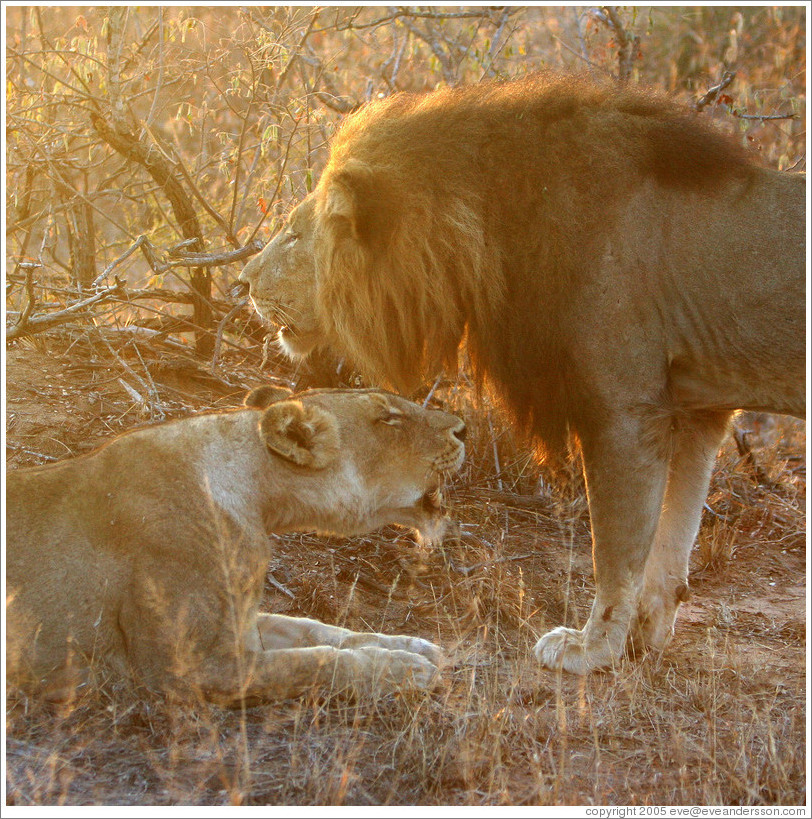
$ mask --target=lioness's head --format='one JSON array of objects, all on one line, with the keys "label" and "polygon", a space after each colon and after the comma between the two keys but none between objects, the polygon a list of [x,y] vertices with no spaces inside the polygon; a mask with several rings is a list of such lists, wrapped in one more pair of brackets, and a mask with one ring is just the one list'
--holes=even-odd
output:
[{"label": "lioness's head", "polygon": [[295,476],[304,479],[299,496],[320,519],[316,529],[342,535],[361,534],[391,523],[412,527],[431,539],[436,535],[437,521],[442,517],[440,488],[444,477],[458,470],[463,462],[465,426],[458,417],[439,410],[426,409],[399,396],[381,390],[313,390],[277,400],[279,396],[261,388],[248,395],[246,405],[260,410],[259,430],[268,452],[291,468]]},{"label": "lioness's head", "polygon": [[284,351],[292,357],[302,357],[310,353],[317,344],[318,338],[315,308],[314,212],[315,202],[312,195],[300,203],[290,214],[281,230],[259,255],[250,260],[239,276],[239,280],[250,285],[250,295],[256,310],[265,321],[279,327],[278,339]]}]

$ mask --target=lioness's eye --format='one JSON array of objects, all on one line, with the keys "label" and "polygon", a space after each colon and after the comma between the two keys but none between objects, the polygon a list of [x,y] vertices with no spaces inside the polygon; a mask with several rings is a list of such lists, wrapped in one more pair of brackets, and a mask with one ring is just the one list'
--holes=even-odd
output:
[{"label": "lioness's eye", "polygon": [[299,239],[299,234],[289,229],[288,232],[287,242],[291,244]]}]

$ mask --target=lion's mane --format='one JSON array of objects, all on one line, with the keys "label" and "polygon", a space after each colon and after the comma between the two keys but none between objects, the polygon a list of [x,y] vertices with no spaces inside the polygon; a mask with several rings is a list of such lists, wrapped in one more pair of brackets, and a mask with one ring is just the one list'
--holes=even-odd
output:
[{"label": "lion's mane", "polygon": [[707,191],[736,176],[745,182],[755,167],[742,148],[698,117],[657,95],[596,84],[580,78],[540,75],[522,81],[449,89],[428,95],[399,94],[365,107],[347,120],[337,134],[316,194],[318,294],[318,315],[328,336],[364,370],[406,392],[443,365],[455,372],[460,344],[466,337],[475,371],[539,446],[539,452],[561,453],[573,421],[576,429],[590,420],[578,417],[580,406],[600,414],[594,393],[586,403],[579,391],[578,362],[571,360],[572,333],[589,332],[572,309],[581,283],[582,261],[602,252],[597,244],[629,194],[652,178],[660,185],[687,191]]}]

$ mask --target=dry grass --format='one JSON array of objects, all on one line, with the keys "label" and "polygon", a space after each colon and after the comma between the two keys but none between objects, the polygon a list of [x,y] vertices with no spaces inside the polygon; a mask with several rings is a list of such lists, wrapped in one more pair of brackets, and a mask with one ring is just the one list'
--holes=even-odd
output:
[{"label": "dry grass", "polygon": [[[231,711],[205,705],[183,706],[111,685],[58,706],[32,700],[20,692],[9,692],[7,707],[7,799],[9,804],[374,805],[688,804],[803,805],[806,785],[805,596],[805,434],[803,424],[782,421],[775,436],[747,457],[730,440],[719,459],[693,564],[693,597],[681,612],[675,641],[663,654],[625,662],[613,672],[577,679],[539,670],[529,655],[535,639],[551,625],[583,623],[592,594],[588,517],[579,482],[553,493],[548,480],[516,447],[496,416],[473,406],[468,390],[452,384],[439,395],[466,416],[471,432],[468,464],[449,497],[462,528],[459,540],[429,554],[403,533],[394,530],[348,541],[301,536],[280,538],[269,571],[265,606],[284,613],[307,615],[355,628],[417,634],[444,644],[450,657],[439,689],[423,697],[386,697],[362,704],[341,697],[317,698]],[[64,392],[88,395],[89,364],[74,351],[70,362],[28,347],[9,351],[10,460],[17,464],[44,454],[81,450],[113,428],[142,420],[123,414],[127,399],[105,368],[92,370],[96,403],[66,405]],[[184,384],[184,402],[210,407],[217,398]],[[260,374],[233,361],[233,372],[244,381],[260,380]]]}]

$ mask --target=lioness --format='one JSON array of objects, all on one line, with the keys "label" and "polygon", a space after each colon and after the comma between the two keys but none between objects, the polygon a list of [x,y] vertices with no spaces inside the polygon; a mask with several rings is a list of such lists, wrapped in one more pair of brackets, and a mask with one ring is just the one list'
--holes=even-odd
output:
[{"label": "lioness", "polygon": [[584,629],[557,628],[540,638],[534,652],[542,664],[581,674],[619,660],[631,631],[644,644],[662,648],[672,633],[677,608],[687,595],[689,553],[696,536],[714,459],[733,410],[750,409],[805,416],[805,176],[767,170],[696,115],[652,94],[547,75],[423,94],[397,94],[365,107],[347,119],[332,142],[330,158],[314,192],[292,211],[285,227],[241,274],[261,315],[280,325],[281,344],[293,355],[305,355],[319,343],[347,355],[357,367],[405,392],[446,364],[455,373],[459,344],[465,338],[475,369],[542,454],[562,454],[570,435],[581,444],[591,517],[596,596]]},{"label": "lioness", "polygon": [[429,539],[442,537],[446,522],[438,501],[441,477],[458,469],[464,458],[464,424],[452,414],[426,409],[384,391],[316,390],[275,401],[266,387],[249,394],[246,409],[205,414],[124,434],[88,455],[51,465],[9,472],[7,484],[7,679],[22,685],[40,685],[57,699],[70,681],[89,677],[88,670],[97,666],[155,688],[200,695],[219,703],[294,697],[312,686],[363,691],[430,687],[441,655],[438,646],[416,637],[358,633],[306,619],[258,613],[271,546],[269,534],[312,530],[352,536],[392,523],[410,527]]}]

